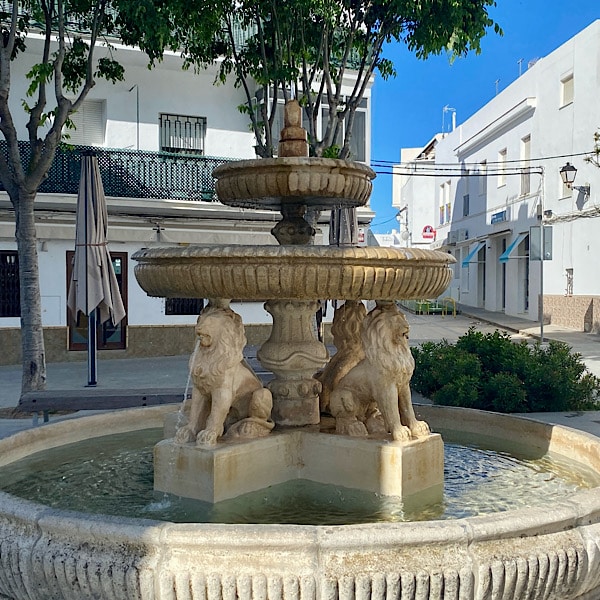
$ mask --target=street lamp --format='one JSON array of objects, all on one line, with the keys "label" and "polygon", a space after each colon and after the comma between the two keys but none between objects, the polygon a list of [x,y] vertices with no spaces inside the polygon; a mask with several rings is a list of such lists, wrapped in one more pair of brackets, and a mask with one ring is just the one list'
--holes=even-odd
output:
[{"label": "street lamp", "polygon": [[588,184],[584,186],[575,186],[573,185],[577,172],[576,167],[567,162],[560,170],[561,179],[566,186],[570,189],[574,189],[582,193],[588,197],[590,193],[590,185]]},{"label": "street lamp", "polygon": [[136,92],[136,149],[139,150],[140,148],[140,114],[139,93],[139,89],[138,84],[134,84],[128,91],[130,94],[135,88]]},{"label": "street lamp", "polygon": [[[400,231],[400,235],[401,239],[405,242],[407,247],[410,245],[409,241],[411,236],[410,235],[408,220],[408,205],[406,205],[397,212],[396,219],[398,222]],[[404,213],[405,219],[403,222],[402,218],[402,213]],[[404,225],[406,229],[402,230],[402,225]]]}]

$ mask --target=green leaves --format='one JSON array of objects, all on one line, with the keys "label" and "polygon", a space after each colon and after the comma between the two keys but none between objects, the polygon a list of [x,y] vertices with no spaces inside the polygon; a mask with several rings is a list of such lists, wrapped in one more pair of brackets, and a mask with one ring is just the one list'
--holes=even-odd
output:
[{"label": "green leaves", "polygon": [[95,73],[94,72],[95,77],[105,79],[110,82],[114,83],[118,81],[122,81],[124,79],[125,71],[124,67],[117,61],[107,57],[100,57],[97,62],[97,67]]},{"label": "green leaves", "polygon": [[472,328],[453,345],[446,341],[425,343],[412,350],[416,365],[411,384],[415,390],[430,398],[437,404],[469,407],[500,412],[531,412],[600,409],[600,381],[588,372],[579,354],[573,354],[566,344],[554,341],[545,346],[539,344],[529,345],[525,341],[513,343],[508,334],[498,331],[484,334]]},{"label": "green leaves", "polygon": [[31,97],[38,91],[40,87],[49,83],[53,75],[53,63],[48,62],[35,64],[26,75],[26,76],[30,83],[27,90],[27,96]]}]

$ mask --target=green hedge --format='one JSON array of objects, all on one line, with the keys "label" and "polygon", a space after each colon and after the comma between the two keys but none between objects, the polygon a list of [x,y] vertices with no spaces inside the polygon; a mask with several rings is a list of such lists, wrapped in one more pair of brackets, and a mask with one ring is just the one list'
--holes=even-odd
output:
[{"label": "green hedge", "polygon": [[413,389],[427,397],[437,404],[475,408],[500,412],[532,412],[600,409],[600,380],[587,371],[579,353],[573,353],[567,344],[551,340],[546,347],[539,344],[530,345],[525,341],[513,342],[507,333],[497,331],[485,334],[471,328],[452,345],[445,340],[438,342],[427,342],[411,349],[416,362],[415,371],[411,383]]}]

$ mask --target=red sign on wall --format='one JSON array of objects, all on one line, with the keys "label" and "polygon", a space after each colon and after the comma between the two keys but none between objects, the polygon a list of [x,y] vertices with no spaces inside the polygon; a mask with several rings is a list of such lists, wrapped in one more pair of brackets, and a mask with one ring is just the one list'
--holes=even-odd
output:
[{"label": "red sign on wall", "polygon": [[436,231],[431,225],[426,225],[423,229],[422,233],[422,237],[425,239],[431,239],[435,240],[437,232]]}]

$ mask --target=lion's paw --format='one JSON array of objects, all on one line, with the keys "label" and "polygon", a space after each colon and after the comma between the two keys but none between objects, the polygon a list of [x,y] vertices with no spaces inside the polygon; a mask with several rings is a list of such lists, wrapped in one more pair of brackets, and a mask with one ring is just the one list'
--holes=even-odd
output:
[{"label": "lion's paw", "polygon": [[355,437],[366,437],[368,434],[366,427],[363,423],[354,418],[336,418],[336,433],[343,435],[347,435]]},{"label": "lion's paw", "polygon": [[402,425],[395,428],[392,432],[392,437],[394,441],[398,441],[405,442],[411,440],[411,430],[407,427]]},{"label": "lion's paw", "polygon": [[196,437],[195,433],[193,431],[189,425],[181,427],[176,431],[175,436],[175,442],[180,444],[184,444],[189,443],[195,441]]},{"label": "lion's paw", "polygon": [[196,446],[207,446],[211,447],[216,445],[218,436],[217,433],[211,430],[202,430],[197,434],[196,439]]},{"label": "lion's paw", "polygon": [[376,414],[371,416],[367,419],[365,424],[369,434],[374,435],[383,435],[387,434],[387,428],[385,423],[381,414]]},{"label": "lion's paw", "polygon": [[431,432],[428,424],[424,421],[417,421],[411,429],[412,434],[416,437],[421,437],[428,436]]}]

